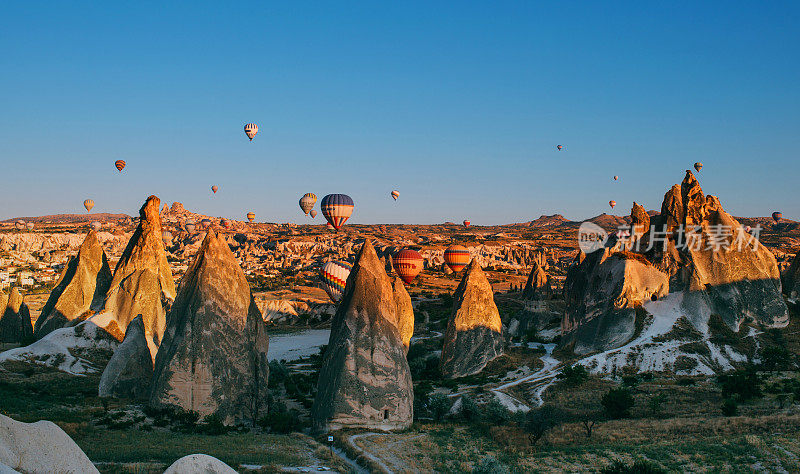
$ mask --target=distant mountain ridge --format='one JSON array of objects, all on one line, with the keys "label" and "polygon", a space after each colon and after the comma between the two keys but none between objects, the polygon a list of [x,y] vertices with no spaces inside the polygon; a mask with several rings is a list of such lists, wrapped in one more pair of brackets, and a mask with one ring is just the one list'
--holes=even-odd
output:
[{"label": "distant mountain ridge", "polygon": [[40,223],[44,222],[63,223],[70,223],[98,221],[120,220],[122,219],[131,218],[131,216],[124,214],[100,213],[89,213],[85,214],[60,214],[31,217],[16,217],[4,220],[0,222],[5,223],[13,223],[18,220],[24,220],[28,222]]}]

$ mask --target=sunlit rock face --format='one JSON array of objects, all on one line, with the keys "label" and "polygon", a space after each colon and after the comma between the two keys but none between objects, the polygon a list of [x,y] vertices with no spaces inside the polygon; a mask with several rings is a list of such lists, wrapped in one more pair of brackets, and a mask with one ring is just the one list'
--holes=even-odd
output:
[{"label": "sunlit rock face", "polygon": [[401,278],[395,276],[392,280],[393,285],[395,302],[397,307],[397,327],[404,345],[407,354],[410,345],[410,341],[414,330],[414,313],[411,299]]},{"label": "sunlit rock face", "polygon": [[9,296],[3,312],[0,316],[0,342],[7,343],[20,343],[28,341],[32,338],[33,332],[29,309],[24,302],[24,298],[17,287],[13,287]]},{"label": "sunlit rock face", "polygon": [[329,344],[325,352],[319,378],[317,395],[312,410],[312,420],[316,429],[351,427],[387,430],[408,428],[413,420],[413,387],[402,334],[397,325],[404,317],[396,301],[397,292],[379,260],[371,241],[367,240],[362,246],[349,277],[337,312],[333,319]]},{"label": "sunlit rock face", "polygon": [[445,334],[440,367],[443,377],[454,378],[475,374],[484,369],[487,363],[503,353],[503,344],[502,325],[497,307],[494,301],[492,287],[477,261],[473,260],[465,270],[461,281],[454,295],[454,307]]},{"label": "sunlit rock face", "polygon": [[181,281],[180,290],[170,312],[163,342],[157,354],[150,401],[154,405],[173,405],[205,415],[216,414],[229,423],[240,421],[253,421],[266,411],[269,366],[267,358],[268,344],[266,325],[256,305],[245,277],[227,244],[209,228],[200,250]]},{"label": "sunlit rock face", "polygon": [[91,230],[86,236],[78,251],[77,255],[71,258],[63,270],[57,283],[50,295],[36,323],[34,330],[34,338],[39,339],[54,330],[63,327],[71,322],[83,320],[102,307],[105,296],[111,282],[112,276],[106,256],[94,230]]},{"label": "sunlit rock face", "polygon": [[104,309],[113,314],[120,328],[126,328],[135,317],[141,314],[152,357],[154,357],[164,333],[166,309],[175,297],[175,286],[171,270],[167,260],[162,239],[161,220],[159,214],[160,199],[151,195],[140,209],[140,221],[117,265],[104,304]]}]

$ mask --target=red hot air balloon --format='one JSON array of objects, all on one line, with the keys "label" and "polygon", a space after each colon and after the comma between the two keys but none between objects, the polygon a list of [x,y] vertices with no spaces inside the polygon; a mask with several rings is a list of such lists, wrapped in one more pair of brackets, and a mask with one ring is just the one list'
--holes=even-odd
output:
[{"label": "red hot air balloon", "polygon": [[329,221],[327,224],[326,222],[326,227],[327,229],[332,231],[335,230],[333,226]]},{"label": "red hot air balloon", "polygon": [[616,205],[616,201],[612,200],[610,201],[609,202],[609,206],[613,209]]},{"label": "red hot air balloon", "polygon": [[323,214],[330,224],[338,231],[341,227],[349,218],[352,214],[354,207],[354,202],[349,196],[342,194],[329,194],[322,198],[320,207]]},{"label": "red hot air balloon", "polygon": [[115,161],[115,166],[118,170],[120,172],[125,168],[126,164],[126,162],[125,161],[120,159]]},{"label": "red hot air balloon", "polygon": [[317,211],[313,209],[309,211],[309,216],[310,214],[311,218],[315,218],[317,214]]},{"label": "red hot air balloon", "polygon": [[465,227],[469,227],[471,225],[471,221],[469,220],[464,220],[463,222],[463,226]]},{"label": "red hot air balloon", "polygon": [[455,244],[449,247],[445,250],[444,257],[445,262],[452,271],[458,273],[468,264],[471,259],[470,252],[463,246]]},{"label": "red hot air balloon", "polygon": [[422,271],[423,265],[423,258],[417,251],[409,249],[404,249],[393,256],[392,260],[395,271],[406,284],[410,284],[418,274]]},{"label": "red hot air balloon", "polygon": [[782,213],[778,211],[772,213],[772,217],[775,222],[778,223],[782,217]]},{"label": "red hot air balloon", "polygon": [[218,186],[214,185],[211,188],[212,192],[215,193],[217,192],[218,188]]}]

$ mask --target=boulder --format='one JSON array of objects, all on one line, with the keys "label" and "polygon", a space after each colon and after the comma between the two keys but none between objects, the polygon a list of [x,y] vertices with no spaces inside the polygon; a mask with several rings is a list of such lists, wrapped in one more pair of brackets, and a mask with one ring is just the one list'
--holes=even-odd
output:
[{"label": "boulder", "polygon": [[58,328],[64,327],[70,321],[81,320],[102,307],[105,296],[109,288],[112,276],[106,256],[94,230],[90,230],[80,247],[76,256],[72,257],[64,268],[58,281],[51,293],[34,328],[34,337],[38,339]]},{"label": "boulder", "polygon": [[67,473],[99,473],[97,469],[83,451],[62,429],[52,422],[43,420],[32,423],[19,422],[0,414],[0,464],[21,472],[34,474]]},{"label": "boulder", "polygon": [[236,474],[235,470],[223,462],[211,456],[200,454],[191,454],[183,457],[177,460],[171,465],[167,469],[163,474]]},{"label": "boulder", "polygon": [[26,343],[32,339],[33,333],[29,309],[24,302],[24,298],[17,287],[13,287],[8,298],[7,303],[0,319],[0,342],[5,343]]},{"label": "boulder", "polygon": [[146,399],[149,395],[150,384],[153,374],[153,364],[146,338],[145,330],[142,316],[140,315],[131,321],[126,330],[123,342],[117,347],[102,374],[99,384],[99,396],[134,399]]},{"label": "boulder", "polygon": [[[782,280],[784,293],[788,296],[789,300],[796,303],[800,297],[800,253],[796,254],[789,267],[783,275]],[[0,305],[3,303],[0,299]]]},{"label": "boulder", "polygon": [[395,276],[392,280],[393,284],[395,302],[397,306],[397,321],[396,325],[400,334],[406,353],[408,352],[411,338],[414,331],[414,312],[412,302],[410,296],[406,290],[405,285],[400,277]]},{"label": "boulder", "polygon": [[349,277],[338,309],[333,319],[328,347],[324,354],[318,384],[318,389],[311,414],[315,429],[351,427],[386,430],[407,428],[413,422],[413,385],[401,333],[398,329],[398,307],[392,282],[381,265],[371,241],[367,239],[362,246]]},{"label": "boulder", "polygon": [[458,378],[478,373],[484,369],[487,363],[503,353],[503,344],[502,325],[499,313],[493,298],[492,287],[477,261],[473,260],[466,269],[459,285],[454,294],[454,305],[444,337],[440,368],[443,376],[449,378]]},{"label": "boulder", "polygon": [[175,286],[164,248],[159,210],[160,200],[155,196],[149,196],[139,211],[140,217],[139,223],[117,265],[104,304],[104,309],[114,315],[120,328],[127,328],[132,320],[138,315],[142,315],[148,344],[153,359],[163,336],[165,325],[166,305],[171,304],[175,297]]},{"label": "boulder", "polygon": [[150,401],[154,405],[175,405],[187,410],[196,411],[202,416],[216,414],[227,423],[257,420],[266,403],[269,366],[267,358],[268,344],[266,326],[253,298],[245,275],[228,246],[213,230],[209,229],[198,253],[181,280],[180,289],[169,315],[167,328],[156,358]]}]

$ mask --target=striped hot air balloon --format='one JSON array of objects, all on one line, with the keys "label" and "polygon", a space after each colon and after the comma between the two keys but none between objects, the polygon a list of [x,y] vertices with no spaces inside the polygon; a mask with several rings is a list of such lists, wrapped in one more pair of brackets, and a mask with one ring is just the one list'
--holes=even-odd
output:
[{"label": "striped hot air balloon", "polygon": [[312,193],[307,193],[303,195],[299,201],[299,206],[307,216],[312,209],[317,201],[317,196]]},{"label": "striped hot air balloon", "polygon": [[202,219],[201,222],[201,226],[203,229],[207,229],[212,223],[213,222],[209,219]]},{"label": "striped hot air balloon", "polygon": [[326,222],[326,227],[327,229],[332,231],[335,230],[333,226],[329,221],[327,224]]},{"label": "striped hot air balloon", "polygon": [[223,218],[220,222],[221,226],[225,228],[226,229],[230,229],[232,226],[231,222],[228,220]]},{"label": "striped hot air balloon", "polygon": [[255,213],[253,212],[248,212],[247,214],[247,218],[249,222],[253,222],[255,217]]},{"label": "striped hot air balloon", "polygon": [[19,230],[24,230],[26,227],[26,223],[25,221],[20,219],[15,222],[15,228]]},{"label": "striped hot air balloon", "polygon": [[778,223],[782,217],[782,213],[778,211],[772,213],[772,217],[775,222]]},{"label": "striped hot air balloon", "polygon": [[609,202],[609,206],[611,207],[612,210],[616,205],[616,201],[612,200],[610,200]]},{"label": "striped hot air balloon", "polygon": [[317,214],[317,211],[313,209],[310,211],[309,212],[309,216],[310,214],[311,218],[315,218]]},{"label": "striped hot air balloon", "polygon": [[100,230],[102,226],[101,222],[97,221],[93,221],[90,225],[92,229],[96,232],[100,231]]},{"label": "striped hot air balloon", "polygon": [[696,162],[694,165],[694,167],[698,172],[702,170],[703,164],[700,162]]},{"label": "striped hot air balloon", "polygon": [[330,224],[338,231],[341,227],[349,218],[352,214],[354,206],[353,200],[348,196],[344,194],[331,194],[324,196],[321,202],[321,211]]},{"label": "striped hot air balloon", "polygon": [[470,262],[471,258],[470,252],[463,246],[456,244],[449,246],[445,251],[444,256],[445,262],[453,272],[459,272]]},{"label": "striped hot air balloon", "polygon": [[87,212],[91,212],[91,210],[94,206],[95,204],[93,200],[91,199],[86,199],[83,204],[87,211]]},{"label": "striped hot air balloon", "polygon": [[162,239],[165,246],[169,246],[171,243],[173,239],[173,237],[172,233],[166,230],[162,231]]},{"label": "striped hot air balloon", "polygon": [[351,265],[345,262],[337,261],[329,261],[321,268],[320,273],[323,288],[327,293],[333,302],[337,303],[343,294],[346,284],[347,279],[352,269]]},{"label": "striped hot air balloon", "polygon": [[126,164],[126,162],[125,161],[120,159],[115,161],[115,166],[118,170],[120,172],[125,168]]},{"label": "striped hot air balloon", "polygon": [[417,251],[410,249],[404,249],[393,256],[392,261],[395,271],[406,284],[410,284],[418,274],[422,271],[423,265],[423,258]]},{"label": "striped hot air balloon", "polygon": [[463,222],[463,226],[465,227],[469,227],[471,225],[471,221],[469,220],[464,220]]},{"label": "striped hot air balloon", "polygon": [[184,226],[185,230],[189,233],[193,233],[196,228],[196,224],[194,220],[190,219],[189,219],[185,221]]},{"label": "striped hot air balloon", "polygon": [[557,150],[560,151],[564,148],[563,147],[562,145],[557,145]]},{"label": "striped hot air balloon", "polygon": [[392,198],[395,200],[397,200],[400,194],[399,191],[395,190],[394,189],[391,193]]},{"label": "striped hot air balloon", "polygon": [[26,225],[25,223],[27,230],[29,230],[30,231],[34,229],[35,225],[33,222],[26,222]]},{"label": "striped hot air balloon", "polygon": [[244,130],[246,134],[250,141],[252,141],[258,131],[258,126],[254,123],[249,123],[244,126]]}]

